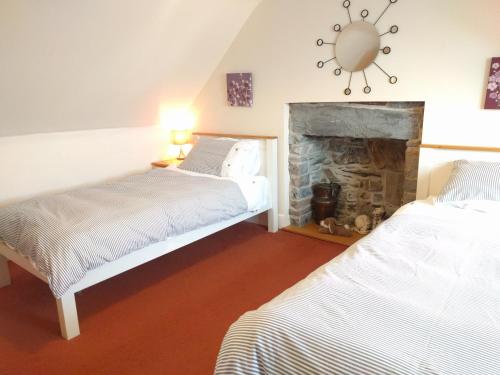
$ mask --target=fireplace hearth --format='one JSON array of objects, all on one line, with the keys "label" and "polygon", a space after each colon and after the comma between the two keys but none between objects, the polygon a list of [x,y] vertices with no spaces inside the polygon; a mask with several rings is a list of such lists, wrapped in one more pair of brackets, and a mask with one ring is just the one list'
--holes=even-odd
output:
[{"label": "fireplace hearth", "polygon": [[290,217],[292,225],[303,226],[310,222],[312,217],[311,202],[313,196],[312,185],[319,183],[335,183],[341,186],[335,216],[340,223],[351,224],[358,215],[365,214],[370,215],[376,207],[384,207],[388,215],[392,215],[400,206],[414,200],[416,195],[419,148],[421,140],[424,106],[424,102],[385,102],[383,103],[308,103],[290,104],[289,145],[290,199]]}]

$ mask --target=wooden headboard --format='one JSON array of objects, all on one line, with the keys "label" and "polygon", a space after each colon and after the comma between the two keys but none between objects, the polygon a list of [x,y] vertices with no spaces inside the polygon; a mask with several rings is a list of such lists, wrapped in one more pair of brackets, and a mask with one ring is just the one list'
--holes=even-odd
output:
[{"label": "wooden headboard", "polygon": [[252,135],[232,134],[218,133],[196,132],[191,133],[196,136],[220,137],[228,138],[243,139],[265,140],[270,140],[277,139],[277,137],[275,136]]},{"label": "wooden headboard", "polygon": [[483,161],[493,161],[500,162],[500,148],[492,147],[482,147],[470,146],[422,144],[420,150],[419,172],[417,194],[417,199],[423,199],[431,195],[437,195],[449,178],[452,168],[452,162],[461,159]]}]

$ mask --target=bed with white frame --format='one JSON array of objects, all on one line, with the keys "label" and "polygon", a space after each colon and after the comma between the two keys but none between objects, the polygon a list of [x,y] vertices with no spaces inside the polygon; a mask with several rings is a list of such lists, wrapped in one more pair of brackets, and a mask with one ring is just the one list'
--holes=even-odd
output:
[{"label": "bed with white frame", "polygon": [[[296,284],[257,309],[244,314],[230,326],[222,343],[215,370],[216,375],[240,373],[251,374],[273,373],[320,374],[500,374],[500,329],[497,318],[500,307],[499,287],[500,241],[496,233],[500,203],[500,198],[481,198],[492,192],[494,197],[499,197],[498,166],[484,170],[484,163],[466,163],[475,161],[500,163],[500,148],[435,145],[421,145],[418,200],[406,205],[367,236]],[[476,164],[475,171],[465,168],[457,173],[457,165]],[[455,201],[454,188],[464,189]],[[464,159],[465,163],[453,163]]]},{"label": "bed with white frame", "polygon": [[[192,133],[196,137],[200,136],[211,137],[224,137],[238,139],[251,139],[256,140],[260,143],[261,169],[259,174],[268,178],[270,189],[269,206],[256,211],[246,212],[233,218],[197,229],[151,245],[103,265],[91,271],[60,298],[56,299],[61,335],[68,340],[77,337],[80,333],[75,294],[85,289],[164,255],[238,223],[267,212],[267,223],[269,232],[276,232],[278,228],[278,219],[277,196],[278,192],[277,145],[277,137],[269,136],[225,134],[205,133]],[[0,288],[11,284],[11,280],[8,267],[9,260],[48,284],[48,279],[32,265],[30,261],[0,242]]]}]

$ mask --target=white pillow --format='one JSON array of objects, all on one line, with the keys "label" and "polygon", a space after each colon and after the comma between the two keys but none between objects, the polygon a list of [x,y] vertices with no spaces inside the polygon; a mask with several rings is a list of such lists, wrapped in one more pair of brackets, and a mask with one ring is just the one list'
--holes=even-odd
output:
[{"label": "white pillow", "polygon": [[207,138],[201,136],[197,143],[193,147],[185,159],[178,167],[180,169],[200,173],[218,176],[222,176],[222,168],[227,157],[237,143],[237,140]]},{"label": "white pillow", "polygon": [[259,172],[261,163],[260,158],[260,151],[259,142],[255,140],[241,140],[236,143],[229,152],[223,163],[221,173],[222,178],[223,177],[257,176]]},{"label": "white pillow", "polygon": [[500,201],[500,163],[496,162],[471,161],[465,160],[458,160],[454,162],[453,170],[447,183],[436,198],[436,202],[441,203],[476,200],[477,201]]}]

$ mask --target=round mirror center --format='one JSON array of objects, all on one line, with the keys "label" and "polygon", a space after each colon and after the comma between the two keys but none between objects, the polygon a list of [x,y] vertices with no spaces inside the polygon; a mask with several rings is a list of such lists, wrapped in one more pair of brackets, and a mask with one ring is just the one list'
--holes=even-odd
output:
[{"label": "round mirror center", "polygon": [[351,72],[361,71],[373,63],[379,52],[380,48],[380,36],[375,26],[370,23],[362,21],[357,21],[345,27],[340,33],[336,41],[335,52],[339,65],[345,70]]}]

